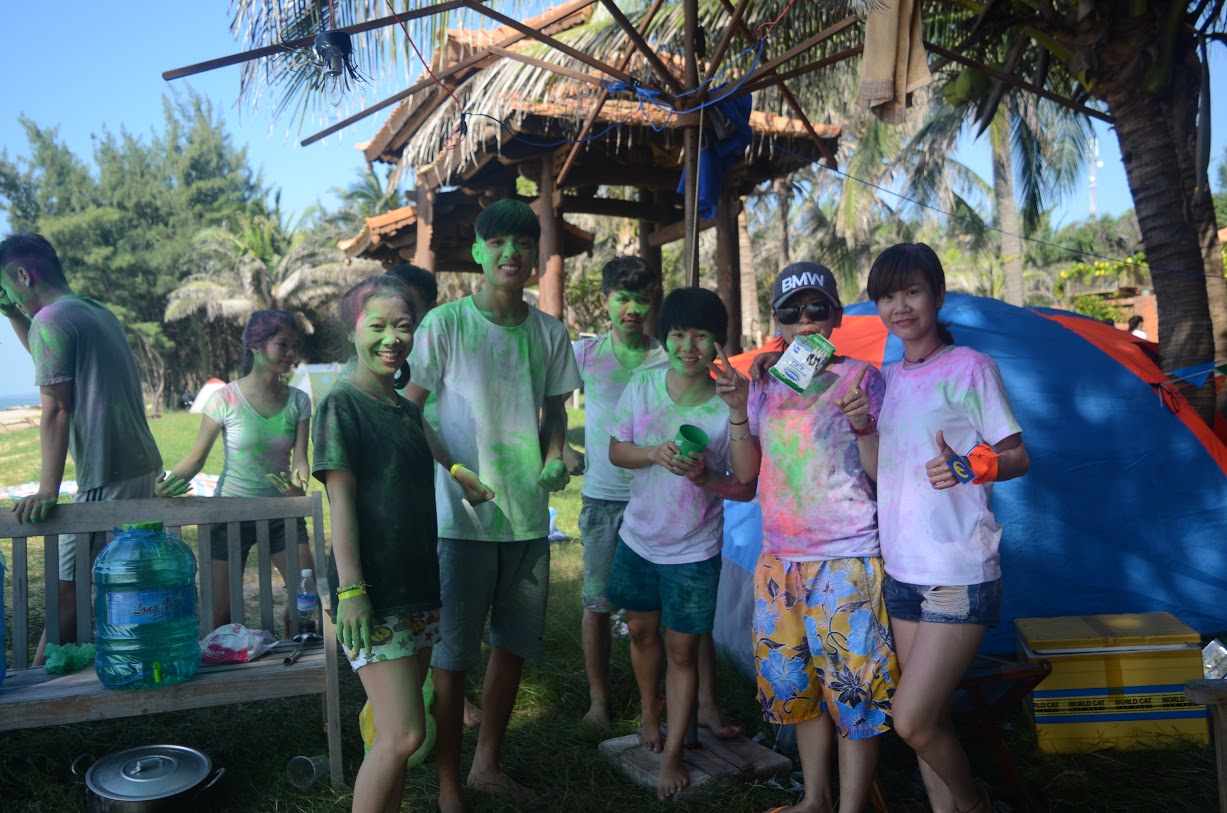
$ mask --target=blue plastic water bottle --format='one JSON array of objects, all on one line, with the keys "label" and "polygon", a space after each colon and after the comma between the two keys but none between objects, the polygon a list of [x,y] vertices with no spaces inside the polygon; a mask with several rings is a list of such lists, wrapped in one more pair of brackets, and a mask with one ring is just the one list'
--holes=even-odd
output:
[{"label": "blue plastic water bottle", "polygon": [[190,548],[181,539],[165,531],[161,522],[128,524],[99,555],[94,565],[96,670],[100,682],[109,688],[137,689],[171,685],[194,678],[200,662],[195,580],[196,560]]}]

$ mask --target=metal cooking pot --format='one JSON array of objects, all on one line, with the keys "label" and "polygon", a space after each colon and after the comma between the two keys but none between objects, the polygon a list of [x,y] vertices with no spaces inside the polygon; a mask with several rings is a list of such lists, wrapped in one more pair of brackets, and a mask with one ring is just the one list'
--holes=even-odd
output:
[{"label": "metal cooking pot", "polygon": [[84,781],[87,787],[87,813],[178,813],[186,809],[192,809],[201,793],[214,785],[225,773],[224,767],[213,772],[211,758],[198,750],[176,745],[154,745],[134,748],[108,755],[96,761],[89,755],[79,756],[70,766],[74,776]]}]

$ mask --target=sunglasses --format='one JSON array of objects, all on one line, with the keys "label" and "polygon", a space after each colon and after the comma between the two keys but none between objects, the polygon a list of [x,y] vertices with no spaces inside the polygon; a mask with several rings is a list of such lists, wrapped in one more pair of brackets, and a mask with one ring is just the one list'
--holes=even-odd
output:
[{"label": "sunglasses", "polygon": [[832,313],[832,306],[830,302],[824,301],[819,301],[800,306],[784,306],[775,308],[775,314],[781,325],[792,325],[798,323],[803,312],[810,322],[822,322],[830,318]]}]

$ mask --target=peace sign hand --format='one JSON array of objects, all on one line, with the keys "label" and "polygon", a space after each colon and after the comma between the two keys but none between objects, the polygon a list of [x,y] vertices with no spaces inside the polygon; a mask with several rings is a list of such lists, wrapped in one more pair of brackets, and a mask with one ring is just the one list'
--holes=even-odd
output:
[{"label": "peace sign hand", "polygon": [[835,404],[849,420],[854,429],[863,430],[868,426],[870,417],[868,396],[861,388],[861,384],[870,365],[865,364],[861,369],[845,394],[836,400]]},{"label": "peace sign hand", "polygon": [[746,417],[746,410],[748,399],[748,391],[750,379],[743,375],[732,366],[722,346],[716,343],[716,348],[722,367],[717,366],[711,361],[704,362],[715,377],[716,389],[717,393],[730,408],[730,419],[740,421]]}]

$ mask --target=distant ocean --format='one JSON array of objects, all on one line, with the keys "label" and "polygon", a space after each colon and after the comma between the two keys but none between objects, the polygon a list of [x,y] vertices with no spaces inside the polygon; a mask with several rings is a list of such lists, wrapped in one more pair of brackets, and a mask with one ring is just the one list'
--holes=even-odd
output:
[{"label": "distant ocean", "polygon": [[40,403],[40,394],[36,392],[25,394],[18,394],[0,395],[0,409],[29,406],[38,406]]}]

